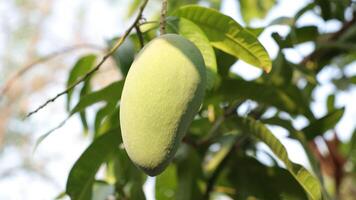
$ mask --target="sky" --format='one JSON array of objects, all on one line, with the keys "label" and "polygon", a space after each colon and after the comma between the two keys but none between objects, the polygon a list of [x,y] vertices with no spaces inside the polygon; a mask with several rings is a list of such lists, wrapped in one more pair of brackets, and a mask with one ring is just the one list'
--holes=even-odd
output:
[{"label": "sky", "polygon": [[[52,199],[64,190],[67,176],[70,169],[75,161],[89,144],[89,139],[82,136],[80,123],[77,117],[73,117],[67,124],[47,138],[32,155],[30,159],[37,161],[47,160],[48,162],[39,165],[52,181],[35,175],[30,174],[25,171],[20,171],[12,176],[0,180],[0,199],[17,200],[37,199],[42,200]],[[107,1],[85,0],[55,0],[54,12],[49,15],[43,28],[45,32],[41,40],[39,51],[42,55],[70,45],[76,40],[75,31],[81,29],[85,40],[93,44],[104,45],[106,40],[123,32],[127,26],[127,21],[125,17],[128,0],[122,0],[113,5]],[[35,132],[33,141],[47,131],[55,126],[66,117],[63,107],[65,98],[61,98],[28,120],[32,126],[23,128],[31,129]],[[356,118],[356,107],[351,105],[356,98],[356,89],[338,95],[336,102],[338,106],[346,106],[346,112],[342,120],[336,128],[341,140],[348,140],[355,125],[353,119]],[[326,113],[325,100],[327,96],[334,88],[328,81],[333,74],[332,68],[322,71],[318,79],[323,85],[314,93],[315,100],[311,108],[318,118]],[[274,7],[265,20],[254,20],[252,26],[262,26],[281,16],[292,16],[309,1],[305,0],[293,1],[279,0],[278,5]],[[286,138],[286,131],[280,128],[270,127],[286,147],[291,160],[307,166],[307,161],[302,149],[296,142]],[[259,39],[266,48],[271,57],[275,57],[278,49],[275,43],[270,36],[273,31],[285,35],[289,28],[281,26],[273,26],[264,31]],[[59,79],[57,83],[50,86],[45,91],[35,95],[31,95],[32,108],[63,89],[66,76],[66,73],[58,75]],[[336,30],[341,25],[334,21],[326,23],[312,14],[306,14],[298,21],[299,25],[313,24],[318,23],[320,31],[325,32]],[[7,148],[0,158],[0,171],[15,167],[21,162],[16,156],[16,148]],[[233,67],[233,71],[239,74],[247,80],[253,79],[261,75],[262,71],[240,61]],[[285,50],[287,58],[296,63],[313,50],[313,45],[308,43],[299,46],[296,50]],[[235,0],[225,0],[221,11],[229,15],[241,24],[243,24],[241,17],[238,12],[239,8]],[[4,19],[4,15],[12,21],[11,10],[11,1],[0,1],[0,25]],[[78,25],[76,12],[80,9],[86,10],[82,17],[83,23]],[[300,118],[295,121],[295,127],[302,128],[306,123],[305,119]],[[151,191],[155,180],[151,178],[145,187],[145,191]],[[1,32],[0,26],[0,56],[1,52],[1,42],[6,38]],[[356,74],[355,65],[349,70],[351,74]],[[153,192],[147,192],[149,200],[153,199]],[[270,152],[266,146],[261,143],[260,148]],[[75,58],[67,58],[67,63],[73,63]],[[244,105],[238,112],[242,112],[248,105]],[[261,154],[261,159],[268,163]]]}]

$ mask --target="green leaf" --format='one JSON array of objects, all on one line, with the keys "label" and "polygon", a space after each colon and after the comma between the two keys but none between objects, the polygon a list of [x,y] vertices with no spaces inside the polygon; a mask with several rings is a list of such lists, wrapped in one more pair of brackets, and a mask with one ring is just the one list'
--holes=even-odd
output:
[{"label": "green leaf", "polygon": [[235,62],[236,64],[237,59],[229,54],[226,53],[218,49],[214,48],[218,65],[218,71],[219,75],[223,77],[224,78],[228,77],[230,70],[230,69]]},{"label": "green leaf", "polygon": [[295,139],[301,144],[304,149],[312,168],[319,178],[321,177],[321,170],[317,160],[315,159],[314,155],[310,149],[310,148],[303,132],[296,130],[293,125],[291,120],[285,119],[280,118],[276,116],[266,119],[262,119],[261,122],[268,124],[269,124],[277,125],[284,128],[289,131],[289,137]]},{"label": "green leaf", "polygon": [[[95,64],[96,60],[96,56],[94,55],[87,55],[80,58],[69,73],[69,77],[67,81],[67,87],[69,87],[75,83],[92,69]],[[85,80],[83,85],[80,91],[80,95],[79,98],[83,97],[84,96],[88,93],[89,93],[91,89],[90,80],[90,76],[89,79]],[[80,115],[80,119],[82,123],[84,134],[89,130],[89,126],[87,120],[85,111],[82,111],[78,114]],[[67,110],[71,110],[71,102],[74,90],[69,90],[67,94]]]},{"label": "green leaf", "polygon": [[[355,129],[352,134],[350,141],[348,143],[349,148],[348,149],[347,156],[350,161],[356,165],[356,129]],[[356,168],[355,166],[354,168]]]},{"label": "green leaf", "polygon": [[338,56],[338,57],[332,60],[332,64],[338,65],[337,66],[341,69],[342,69],[351,64],[356,60],[356,54],[355,52],[351,53],[350,51],[350,53]]},{"label": "green leaf", "polygon": [[307,113],[299,107],[299,102],[290,97],[287,93],[280,89],[276,87],[271,86],[264,84],[251,81],[247,81],[236,79],[231,79],[229,80],[224,80],[221,85],[216,96],[219,96],[225,100],[232,101],[240,99],[250,99],[258,102],[264,104],[270,105],[294,115]]},{"label": "green leaf", "polygon": [[222,3],[223,0],[209,0],[210,6],[208,6],[217,10],[220,10]]},{"label": "green leaf", "polygon": [[314,2],[310,2],[312,3],[307,4],[297,12],[295,16],[294,17],[296,22],[301,16],[302,16],[309,11],[315,8],[316,4]]},{"label": "green leaf", "polygon": [[275,0],[239,0],[240,4],[240,11],[244,20],[246,23],[250,23],[252,19],[258,18],[260,19],[264,18],[275,3]]},{"label": "green leaf", "polygon": [[315,138],[315,137],[324,133],[328,130],[334,128],[335,126],[339,121],[343,115],[345,109],[343,108],[339,109],[337,109],[327,114],[323,117],[310,123],[308,126],[302,129],[302,132],[304,132],[307,140],[311,140]]},{"label": "green leaf", "polygon": [[312,200],[321,200],[321,187],[319,181],[312,175],[302,166],[296,164],[289,160],[287,152],[285,148],[282,144],[272,133],[264,124],[251,118],[242,118],[236,117],[236,120],[241,129],[245,132],[253,135],[266,144],[272,151],[285,165],[287,169],[299,183],[304,189],[308,195]]},{"label": "green leaf", "polygon": [[278,33],[273,33],[272,36],[278,44],[279,45],[281,49],[286,48],[292,48],[296,45],[310,41],[315,41],[319,35],[318,30],[316,26],[305,26],[301,27],[292,27],[292,29],[289,34],[285,37],[280,36]]},{"label": "green leaf", "polygon": [[293,28],[291,32],[289,33],[285,39],[288,44],[294,45],[299,44],[310,41],[315,41],[319,35],[318,28],[315,26],[305,26],[301,27]]},{"label": "green leaf", "polygon": [[[81,120],[84,131],[84,133],[87,133],[88,129],[89,131],[89,126],[88,124],[85,110],[84,110],[79,113],[80,115],[80,120]],[[91,89],[90,85],[90,81],[85,81],[83,86],[80,92],[80,98],[84,96],[89,93]]]},{"label": "green leaf", "polygon": [[327,109],[329,113],[333,111],[335,108],[335,94],[330,94],[327,98]]},{"label": "green leaf", "polygon": [[266,75],[264,74],[263,76],[267,83],[268,82],[273,82],[274,85],[288,85],[291,83],[293,75],[293,71],[294,72],[292,67],[286,59],[283,53],[280,51],[277,56],[273,62],[273,68],[270,73],[271,74]]},{"label": "green leaf", "polygon": [[94,126],[95,134],[97,137],[101,133],[103,129],[108,128],[102,126],[102,122],[105,118],[106,117],[111,115],[115,112],[115,108],[116,104],[114,103],[107,103],[107,105],[106,105],[97,111],[95,118]]},{"label": "green leaf", "polygon": [[295,85],[290,84],[288,85],[283,85],[278,87],[278,89],[284,92],[294,101],[297,106],[298,113],[302,114],[308,118],[310,120],[314,120],[315,118],[315,117],[309,106],[310,99],[304,95],[302,90],[300,89]]},{"label": "green leaf", "polygon": [[112,103],[116,103],[119,101],[123,87],[124,81],[122,80],[113,83],[100,90],[90,93],[82,97],[78,103],[71,111],[71,115],[77,112],[83,111],[86,108],[98,102],[103,101],[109,102]]},{"label": "green leaf", "polygon": [[256,37],[260,36],[263,32],[265,29],[264,27],[246,27],[245,29]]},{"label": "green leaf", "polygon": [[[306,194],[301,186],[287,170],[277,167],[269,167],[264,165],[254,158],[238,155],[236,155],[229,160],[221,177],[219,178],[217,188],[225,186],[230,187],[236,191],[230,194],[235,199],[253,199],[252,196],[256,197],[256,199],[271,200],[287,200],[285,199],[303,200],[307,199]],[[222,181],[225,180],[225,183]]]},{"label": "green leaf", "polygon": [[135,11],[139,8],[141,1],[142,0],[133,0],[129,6],[127,14],[127,17],[132,17]]},{"label": "green leaf", "polygon": [[122,148],[115,150],[115,154],[113,155],[114,171],[115,176],[117,184],[123,186],[133,181],[138,181],[142,183],[142,185],[144,181],[146,176],[142,173],[142,171],[138,169],[130,159],[127,154],[125,150]]},{"label": "green leaf", "polygon": [[[134,60],[136,52],[137,51],[136,46],[133,40],[133,39],[132,35],[131,37],[127,38],[120,47],[113,55],[114,60],[120,70],[122,75],[125,77],[126,77],[131,65]],[[116,40],[117,39],[113,39],[110,44],[111,44],[112,47],[115,44]]]},{"label": "green leaf", "polygon": [[98,135],[102,135],[104,133],[117,126],[119,122],[118,122],[120,110],[120,107],[118,106],[115,108],[114,108],[112,112],[107,115],[104,119],[101,124],[100,131],[99,130]]},{"label": "green leaf", "polygon": [[143,189],[143,182],[139,182],[134,179],[129,183],[128,187],[129,187],[128,191],[129,195],[129,199],[145,199],[145,195]]},{"label": "green leaf", "polygon": [[141,170],[137,168],[129,158],[126,152],[123,148],[119,148],[121,149],[115,149],[112,162],[113,166],[113,170],[116,181],[116,183],[117,187],[121,187],[124,194],[128,199],[145,199],[145,196],[143,190],[143,185],[145,182],[147,176],[143,174]]},{"label": "green leaf", "polygon": [[177,153],[177,167],[178,187],[176,191],[176,200],[198,199],[202,199],[202,193],[201,189],[198,184],[200,179],[202,175],[202,171],[201,166],[202,160],[194,149],[189,146],[185,146],[181,145],[180,152]]},{"label": "green leaf", "polygon": [[186,38],[195,44],[203,55],[204,61],[207,68],[207,89],[211,89],[216,85],[218,80],[217,71],[217,64],[214,50],[212,46],[211,46],[207,37],[203,31],[196,25],[192,22],[191,21],[184,18],[172,19],[172,17],[169,21],[171,26],[175,26],[174,27],[177,31],[178,29],[178,33]]},{"label": "green leaf", "polygon": [[263,69],[268,73],[272,67],[271,61],[267,52],[265,49],[255,36],[245,29],[230,17],[223,14],[215,10],[193,5],[181,7],[176,13],[177,16],[185,18],[193,22],[197,25],[204,31],[210,42],[213,46],[242,60],[250,64]]},{"label": "green leaf", "polygon": [[351,77],[350,76],[350,81],[352,84],[356,84],[356,75],[355,75]]},{"label": "green leaf", "polygon": [[[91,55],[87,55],[80,58],[72,68],[69,74],[69,76],[67,82],[67,88],[69,87],[77,81],[89,71],[94,65],[96,60],[96,57],[97,56],[89,54]],[[67,109],[70,110],[70,106],[72,94],[73,94],[73,90],[69,90],[67,94]]]},{"label": "green leaf", "polygon": [[344,12],[346,8],[346,7],[350,6],[350,5],[352,1],[350,0],[344,0],[332,1],[318,0],[313,1],[319,6],[321,11],[321,15],[325,21],[328,20],[333,19],[337,19],[341,21],[343,21],[345,17]]},{"label": "green leaf", "polygon": [[279,25],[286,25],[290,26],[294,25],[295,21],[295,19],[291,17],[287,17],[284,16],[280,17],[279,17],[275,19],[271,22],[270,23],[268,26]]},{"label": "green leaf", "polygon": [[67,197],[68,197],[66,193],[65,192],[61,192],[61,193],[57,195],[54,199],[57,200],[61,200]]},{"label": "green leaf", "polygon": [[297,132],[293,125],[291,120],[283,119],[277,116],[272,116],[274,117],[263,119],[261,119],[261,123],[262,122],[266,124],[276,125],[285,128],[290,133],[295,133]]},{"label": "green leaf", "polygon": [[157,200],[169,200],[174,199],[174,198],[176,194],[177,182],[178,176],[177,178],[177,173],[176,166],[172,164],[167,167],[167,168],[164,172],[156,177],[155,193],[156,197]]},{"label": "green leaf", "polygon": [[319,6],[321,10],[321,14],[324,20],[328,20],[332,18],[331,2],[329,1],[319,0],[315,0],[315,3]]},{"label": "green leaf", "polygon": [[87,200],[92,191],[92,186],[94,181],[95,175],[101,165],[118,146],[119,144],[119,137],[120,129],[116,128],[108,132],[100,137],[91,144],[84,152],[76,162],[72,168],[69,174],[66,186],[66,193],[70,196],[72,200]]},{"label": "green leaf", "polygon": [[[189,4],[196,4],[200,1],[198,0],[169,0],[168,5],[168,12],[173,11],[177,10],[176,9]],[[212,1],[222,1],[220,0],[209,0]]]},{"label": "green leaf", "polygon": [[189,128],[189,133],[192,138],[199,138],[205,135],[209,132],[211,128],[211,124],[208,118],[197,118],[199,119],[195,119],[191,124]]},{"label": "green leaf", "polygon": [[317,83],[317,81],[316,76],[314,72],[308,68],[307,68],[303,65],[295,64],[288,62],[289,66],[290,65],[303,76],[304,76],[307,81],[311,84],[316,85]]},{"label": "green leaf", "polygon": [[335,87],[339,90],[344,91],[350,89],[355,83],[356,85],[356,75],[354,76],[350,76],[350,77],[343,75],[342,77],[338,78],[332,79],[332,81]]},{"label": "green leaf", "polygon": [[219,165],[230,151],[234,144],[236,143],[237,135],[236,133],[229,133],[219,138],[219,140],[215,143],[213,144],[218,144],[220,145],[220,149],[218,151],[214,152],[208,152],[206,155],[206,160],[205,160],[203,165],[203,169],[206,175],[209,176],[214,172]]}]

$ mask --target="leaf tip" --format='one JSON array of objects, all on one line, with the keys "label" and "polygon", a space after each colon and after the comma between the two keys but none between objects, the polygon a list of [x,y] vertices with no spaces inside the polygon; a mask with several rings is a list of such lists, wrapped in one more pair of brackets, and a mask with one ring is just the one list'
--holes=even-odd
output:
[{"label": "leaf tip", "polygon": [[263,69],[267,74],[271,72],[272,67],[270,66],[266,66],[268,67],[263,67]]}]

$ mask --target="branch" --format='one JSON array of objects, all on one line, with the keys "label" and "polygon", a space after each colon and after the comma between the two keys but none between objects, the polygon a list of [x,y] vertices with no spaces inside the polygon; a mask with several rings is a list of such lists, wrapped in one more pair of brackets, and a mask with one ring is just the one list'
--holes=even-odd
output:
[{"label": "branch", "polygon": [[166,33],[166,18],[167,12],[168,0],[162,0],[161,16],[160,23],[160,35],[162,35]]},{"label": "branch", "polygon": [[98,71],[105,61],[119,48],[130,33],[142,17],[142,14],[147,4],[148,0],[144,0],[144,1],[140,7],[139,12],[136,18],[129,28],[126,30],[122,37],[119,38],[115,45],[111,48],[97,65],[91,70],[76,82],[70,86],[65,90],[59,93],[55,96],[47,101],[36,109],[27,114],[25,118],[27,118],[38,112],[40,110],[46,106],[50,103],[55,101],[56,99],[65,94],[66,94],[82,82],[86,80],[90,77],[97,71]]},{"label": "branch", "polygon": [[16,81],[27,72],[38,64],[46,62],[59,56],[76,50],[84,48],[91,48],[95,49],[102,50],[101,48],[95,45],[89,44],[79,44],[81,45],[77,45],[70,47],[65,48],[49,54],[35,61],[24,66],[12,75],[5,83],[2,88],[0,92],[0,98],[4,97],[5,95]]}]

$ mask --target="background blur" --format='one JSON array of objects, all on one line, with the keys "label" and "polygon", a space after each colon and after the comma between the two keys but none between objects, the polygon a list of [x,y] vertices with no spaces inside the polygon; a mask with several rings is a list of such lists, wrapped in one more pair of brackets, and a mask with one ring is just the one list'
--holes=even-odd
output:
[{"label": "background blur", "polygon": [[[27,120],[22,119],[30,111],[65,88],[69,69],[80,55],[87,53],[103,54],[107,40],[122,33],[132,19],[127,18],[130,0],[0,0],[0,89],[4,86],[13,75],[22,69],[28,69],[21,78],[12,83],[5,97],[0,95],[0,199],[12,200],[37,199],[42,200],[54,198],[64,190],[67,176],[72,165],[89,143],[89,138],[82,133],[82,129],[78,116],[73,117],[60,129],[55,132],[42,143],[34,153],[34,147],[37,139],[49,130],[55,127],[67,117],[65,110],[65,98],[61,98]],[[349,139],[355,127],[356,111],[356,91],[354,86],[336,94],[336,106],[346,106],[346,111],[336,130],[341,140],[345,141]],[[327,96],[335,90],[334,86],[331,82],[333,78],[341,76],[340,71],[334,68],[326,67],[317,77],[321,85],[313,95],[315,99],[312,109],[318,118],[326,113],[325,103]],[[268,24],[275,19],[281,16],[292,16],[310,1],[305,0],[293,1],[279,0],[264,20],[252,20],[251,27],[257,27]],[[326,23],[310,11],[298,20],[298,25],[318,24],[319,32],[330,32],[340,29],[341,23],[331,20]],[[271,127],[277,135],[286,146],[292,160],[307,166],[306,157],[298,144],[286,138],[284,130]],[[279,50],[277,45],[271,37],[271,33],[276,32],[283,36],[289,31],[288,27],[282,26],[272,26],[263,32],[259,39],[266,48],[273,59]],[[108,61],[95,77],[96,86],[105,85],[120,76],[114,68],[113,61]],[[296,48],[284,50],[288,60],[298,63],[313,50],[314,46],[310,43],[304,43]],[[234,0],[223,0],[222,12],[231,16],[240,24],[245,25],[239,12],[239,4]],[[240,67],[247,64],[238,61],[232,70],[248,80],[254,79],[262,74],[262,70],[251,67]],[[151,15],[161,8],[158,0],[151,0],[144,16],[149,19]],[[354,62],[345,69],[347,76],[356,76],[356,63]],[[155,179],[150,178],[145,187],[148,199],[152,199],[151,189]],[[50,55],[52,59],[35,65],[31,64],[39,59]],[[295,127],[300,128],[307,124],[302,118],[295,121]],[[247,109],[246,106],[239,109]]]}]

